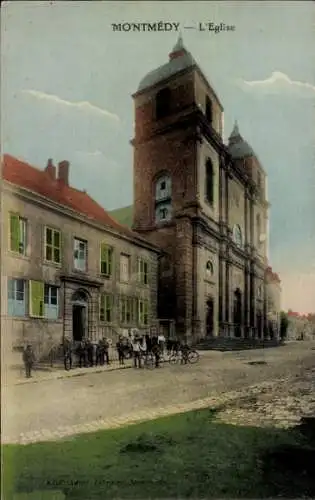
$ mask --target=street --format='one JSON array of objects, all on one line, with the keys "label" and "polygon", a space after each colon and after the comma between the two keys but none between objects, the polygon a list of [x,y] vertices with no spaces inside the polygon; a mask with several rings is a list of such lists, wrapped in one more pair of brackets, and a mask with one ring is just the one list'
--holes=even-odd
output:
[{"label": "street", "polygon": [[189,404],[210,397],[216,398],[229,391],[241,390],[262,382],[275,381],[281,377],[300,375],[303,370],[314,366],[315,356],[314,343],[306,342],[295,342],[282,347],[238,352],[228,352],[204,351],[200,352],[200,362],[194,365],[174,366],[167,364],[157,370],[140,370],[130,369],[99,373],[89,373],[83,376],[52,380],[44,380],[40,382],[3,388],[2,397],[3,417],[2,428],[4,442],[28,442],[40,440],[41,433],[48,438],[64,436],[86,431],[97,430],[97,422],[116,421],[139,414],[144,415],[168,407],[171,414],[173,406]]}]

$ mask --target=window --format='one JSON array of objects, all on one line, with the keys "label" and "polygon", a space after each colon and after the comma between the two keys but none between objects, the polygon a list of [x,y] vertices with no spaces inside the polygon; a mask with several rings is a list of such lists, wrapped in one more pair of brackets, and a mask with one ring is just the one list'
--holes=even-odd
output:
[{"label": "window", "polygon": [[161,175],[157,180],[155,186],[155,198],[156,218],[156,222],[167,221],[171,219],[171,212],[172,204],[171,206],[172,183],[170,175]]},{"label": "window", "polygon": [[139,259],[138,262],[138,277],[141,284],[146,285],[148,284],[148,262],[142,259]]},{"label": "window", "polygon": [[263,287],[260,283],[260,285],[258,285],[257,290],[257,296],[260,300],[262,298],[263,292]]},{"label": "window", "polygon": [[212,162],[209,158],[206,162],[206,199],[208,203],[212,205],[214,200],[214,175]]},{"label": "window", "polygon": [[109,323],[112,322],[113,318],[113,296],[108,294],[103,293],[100,297],[100,321]]},{"label": "window", "polygon": [[257,240],[257,248],[261,247],[260,246],[261,240],[261,219],[260,214],[257,214],[256,218],[256,222]]},{"label": "window", "polygon": [[121,296],[120,299],[120,320],[121,324],[126,324],[126,325],[130,324],[135,323],[135,299],[132,297]]},{"label": "window", "polygon": [[236,245],[240,248],[242,248],[243,244],[243,240],[242,231],[239,225],[235,225],[233,229],[233,238]]},{"label": "window", "polygon": [[58,319],[59,313],[58,287],[46,284],[44,286],[44,316],[49,319]]},{"label": "window", "polygon": [[171,179],[170,177],[165,175],[159,178],[156,183],[156,191],[155,198],[156,202],[158,202],[166,199],[171,197]]},{"label": "window", "polygon": [[60,231],[53,229],[49,227],[45,227],[45,259],[46,261],[58,264],[61,262],[61,242]]},{"label": "window", "polygon": [[156,98],[156,118],[157,120],[163,118],[169,114],[170,112],[171,94],[170,89],[166,88],[164,88],[157,93]]},{"label": "window", "polygon": [[29,282],[30,286],[30,316],[35,317],[44,317],[44,283],[39,281],[31,281]]},{"label": "window", "polygon": [[75,237],[74,242],[74,268],[77,270],[82,271],[86,271],[87,265],[87,242],[82,240],[76,239]]},{"label": "window", "polygon": [[105,243],[101,243],[100,260],[100,262],[101,274],[107,276],[111,276],[112,272],[112,265],[113,249]]},{"label": "window", "polygon": [[26,248],[27,244],[26,237],[26,220],[22,218],[17,214],[10,213],[10,250],[17,253],[21,255],[26,255]]},{"label": "window", "polygon": [[25,281],[21,279],[8,279],[8,315],[12,317],[21,317],[25,316],[26,309],[25,306]]},{"label": "window", "polygon": [[124,282],[128,282],[130,278],[130,257],[126,255],[122,254],[120,256],[120,281]]},{"label": "window", "polygon": [[139,299],[139,307],[138,311],[139,317],[139,324],[142,326],[147,326],[149,323],[149,304],[147,300]]},{"label": "window", "polygon": [[206,273],[207,277],[211,277],[212,276],[214,271],[213,264],[209,259],[206,264]]},{"label": "window", "polygon": [[211,124],[212,124],[212,104],[210,99],[207,95],[206,98],[206,113],[205,111],[207,121]]}]

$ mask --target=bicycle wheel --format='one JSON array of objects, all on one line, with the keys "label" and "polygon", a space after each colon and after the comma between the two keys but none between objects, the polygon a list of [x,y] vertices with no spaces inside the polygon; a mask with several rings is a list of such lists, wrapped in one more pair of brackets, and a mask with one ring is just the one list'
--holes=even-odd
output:
[{"label": "bicycle wheel", "polygon": [[192,364],[193,364],[199,361],[200,356],[198,352],[196,351],[190,351],[188,355],[188,362]]}]

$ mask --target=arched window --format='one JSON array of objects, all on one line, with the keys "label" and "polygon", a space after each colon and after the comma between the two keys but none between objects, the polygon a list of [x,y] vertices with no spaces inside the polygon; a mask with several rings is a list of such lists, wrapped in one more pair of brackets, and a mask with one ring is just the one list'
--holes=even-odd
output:
[{"label": "arched window", "polygon": [[214,271],[214,269],[213,264],[211,260],[208,260],[206,264],[206,273],[207,277],[211,277],[213,275]]},{"label": "arched window", "polygon": [[241,228],[239,225],[235,225],[233,229],[233,238],[236,245],[240,248],[244,247],[243,246],[243,237]]},{"label": "arched window", "polygon": [[171,180],[170,176],[166,175],[163,175],[158,178],[156,182],[155,193],[155,198],[156,202],[163,201],[166,199],[171,198],[171,188],[172,188],[171,184]]},{"label": "arched window", "polygon": [[166,117],[170,112],[171,96],[171,92],[169,88],[165,88],[161,90],[156,94],[156,119],[160,119]]},{"label": "arched window", "polygon": [[214,200],[214,174],[213,167],[212,163],[210,159],[207,159],[206,164],[206,199],[208,203],[212,205]]},{"label": "arched window", "polygon": [[206,118],[209,123],[212,124],[212,118],[213,120],[212,111],[212,104],[210,99],[207,95],[206,97]]},{"label": "arched window", "polygon": [[172,210],[172,187],[171,178],[168,174],[164,174],[157,179],[155,185],[155,210],[156,222],[163,222],[171,220]]},{"label": "arched window", "polygon": [[260,214],[257,214],[256,219],[256,228],[257,240],[256,245],[257,243],[257,248],[261,247],[260,246],[261,240],[261,219]]},{"label": "arched window", "polygon": [[261,284],[259,284],[257,288],[257,297],[258,299],[262,299],[263,295],[263,285]]}]

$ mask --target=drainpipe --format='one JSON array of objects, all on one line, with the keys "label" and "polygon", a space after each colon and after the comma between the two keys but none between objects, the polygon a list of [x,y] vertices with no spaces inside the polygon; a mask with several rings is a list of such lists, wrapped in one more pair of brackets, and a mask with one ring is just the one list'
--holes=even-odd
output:
[{"label": "drainpipe", "polygon": [[64,287],[63,294],[64,292],[63,301],[63,344],[65,340],[65,316],[66,294],[66,283],[64,280]]}]

